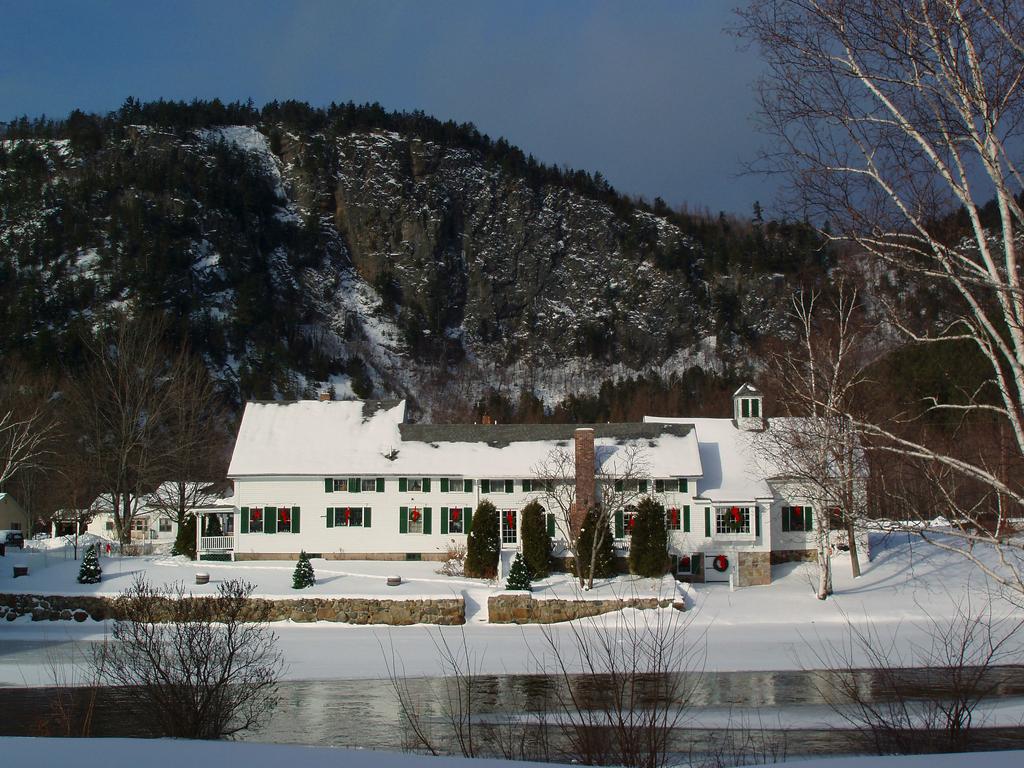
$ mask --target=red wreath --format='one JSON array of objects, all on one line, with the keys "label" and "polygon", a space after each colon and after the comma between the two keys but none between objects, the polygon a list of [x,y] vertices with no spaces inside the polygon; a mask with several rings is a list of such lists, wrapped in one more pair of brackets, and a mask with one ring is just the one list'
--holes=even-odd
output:
[{"label": "red wreath", "polygon": [[454,507],[451,511],[451,520],[454,522],[458,522],[460,518],[460,510]]},{"label": "red wreath", "polygon": [[345,513],[345,524],[346,526],[350,525],[351,513],[351,508],[347,507],[346,506]]},{"label": "red wreath", "polygon": [[796,519],[801,519],[803,510],[801,506],[797,506],[793,508],[793,512]]},{"label": "red wreath", "polygon": [[506,513],[506,519],[507,525],[510,529],[514,527],[514,513],[510,511]]},{"label": "red wreath", "polygon": [[738,507],[735,506],[731,508],[731,513],[734,523],[739,524],[741,521],[741,516],[740,511]]},{"label": "red wreath", "polygon": [[680,557],[679,564],[679,569],[683,571],[691,571],[691,557],[685,555]]},{"label": "red wreath", "polygon": [[721,573],[726,571],[729,566],[729,562],[726,556],[722,555],[719,555],[714,558],[713,562],[713,566],[716,571]]},{"label": "red wreath", "polygon": [[259,508],[254,508],[251,512],[250,516],[252,521],[259,522],[261,519],[261,512]]},{"label": "red wreath", "polygon": [[285,526],[290,526],[289,516],[289,512],[288,508],[279,508],[279,515],[281,520],[281,524]]},{"label": "red wreath", "polygon": [[420,517],[420,511],[415,507],[411,510],[410,517],[411,521],[415,523],[415,522],[419,521]]},{"label": "red wreath", "polygon": [[672,526],[678,526],[679,522],[679,512],[678,508],[670,508],[670,518]]},{"label": "red wreath", "polygon": [[636,519],[635,515],[631,516],[627,519],[627,525],[630,530],[634,528],[636,523]]}]

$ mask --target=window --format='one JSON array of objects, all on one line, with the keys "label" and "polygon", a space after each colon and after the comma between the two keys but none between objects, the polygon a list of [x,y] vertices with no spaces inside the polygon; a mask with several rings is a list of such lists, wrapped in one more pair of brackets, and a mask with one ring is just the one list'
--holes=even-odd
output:
[{"label": "window", "polygon": [[112,521],[106,521],[105,526],[105,530],[108,531],[113,531],[114,529],[114,522]]},{"label": "window", "polygon": [[655,480],[655,491],[659,493],[670,492],[680,492],[684,493],[688,492],[688,479],[668,478],[670,479]]},{"label": "window", "polygon": [[408,518],[408,533],[419,534],[424,533],[424,522],[423,511],[416,507],[414,507],[409,511]]},{"label": "window", "polygon": [[616,492],[635,492],[646,493],[648,486],[647,480],[628,479],[624,480],[615,480],[614,487]]},{"label": "window", "polygon": [[361,490],[364,492],[375,492],[377,484],[376,482],[376,478],[361,478]]},{"label": "window", "polygon": [[441,478],[441,492],[451,492],[455,493],[460,492],[464,492],[464,481],[460,478]]},{"label": "window", "polygon": [[327,512],[328,518],[328,527],[369,527],[371,509],[362,507],[339,507],[335,508],[328,508]]},{"label": "window", "polygon": [[286,507],[282,507],[277,510],[277,531],[291,531],[291,510]]},{"label": "window", "polygon": [[424,492],[424,483],[422,478],[408,478],[407,483],[407,488],[408,492]]},{"label": "window", "polygon": [[507,481],[502,479],[481,480],[481,491],[484,493],[495,493],[512,492],[511,486],[513,482],[512,480]]},{"label": "window", "polygon": [[333,490],[336,492],[348,492],[348,478],[333,478]]},{"label": "window", "polygon": [[680,509],[674,507],[667,510],[667,516],[666,521],[667,529],[676,531],[681,530],[682,513]]},{"label": "window", "polygon": [[172,523],[170,519],[163,517],[159,519],[158,524],[159,531],[162,533],[167,533],[171,532],[172,528]]},{"label": "window", "polygon": [[684,555],[679,555],[676,560],[676,573],[682,575],[693,575],[693,556],[686,554]]},{"label": "window", "polygon": [[750,508],[734,506],[716,508],[716,526],[715,530],[717,534],[750,534]]},{"label": "window", "polygon": [[[249,533],[259,533],[263,532],[263,510],[259,508],[253,508],[249,510]],[[243,509],[243,516],[245,511]]]},{"label": "window", "polygon": [[448,522],[447,527],[448,532],[452,534],[462,534],[464,531],[464,518],[463,511],[458,508],[454,507],[447,510],[447,518]]},{"label": "window", "polygon": [[136,531],[145,531],[147,526],[146,523],[148,522],[144,519],[137,519],[132,521],[132,529]]},{"label": "window", "polygon": [[796,532],[811,531],[813,527],[813,511],[811,507],[795,506],[784,506],[782,509],[782,528],[783,532]]},{"label": "window", "polygon": [[517,510],[503,510],[501,513],[501,538],[502,544],[513,544],[517,543]]}]

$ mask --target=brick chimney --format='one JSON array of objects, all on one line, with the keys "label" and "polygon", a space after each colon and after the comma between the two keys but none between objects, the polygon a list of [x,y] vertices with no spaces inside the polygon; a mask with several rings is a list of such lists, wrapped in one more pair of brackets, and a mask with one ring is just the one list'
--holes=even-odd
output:
[{"label": "brick chimney", "polygon": [[573,532],[578,532],[588,510],[596,504],[595,484],[595,461],[594,430],[590,428],[579,428],[574,431],[575,455],[575,502],[570,526]]},{"label": "brick chimney", "polygon": [[333,401],[334,397],[332,391],[328,389],[325,389],[320,391],[319,398],[320,402],[326,402]]}]

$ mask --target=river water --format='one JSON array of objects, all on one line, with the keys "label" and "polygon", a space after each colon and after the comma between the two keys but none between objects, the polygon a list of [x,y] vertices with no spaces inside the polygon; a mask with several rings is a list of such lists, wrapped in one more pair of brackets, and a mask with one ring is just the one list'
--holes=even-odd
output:
[{"label": "river water", "polygon": [[[752,757],[852,754],[863,748],[822,723],[832,715],[828,700],[836,686],[835,673],[802,671],[771,672],[710,672],[679,675],[677,689],[690,691],[688,703],[672,730],[671,749],[681,755],[743,749]],[[286,681],[280,686],[281,701],[267,725],[258,732],[241,735],[242,740],[373,749],[400,750],[412,746],[410,722],[400,707],[392,681],[383,680]],[[540,675],[475,676],[469,689],[478,744],[490,754],[532,758],[564,758],[564,731],[550,721],[559,717],[567,686],[560,678]],[[52,711],[57,692],[48,688],[0,688],[0,735],[65,734],[62,719]],[[97,736],[153,736],[153,727],[126,707],[122,691],[101,688],[96,694],[90,734]],[[445,720],[446,679],[414,678],[404,681],[409,699],[415,702],[424,724],[444,751],[457,752]],[[992,671],[989,702],[1024,708],[1024,667],[1002,667]],[[922,699],[941,695],[949,686],[942,672],[917,669],[904,676],[905,694]],[[582,709],[600,709],[609,689],[608,680],[590,676],[572,676],[571,687]],[[983,731],[983,748],[1024,748],[1024,728],[1001,727]],[[859,687],[871,701],[884,702],[894,697],[883,677],[872,670],[857,672]],[[89,692],[79,690],[80,705]]]}]

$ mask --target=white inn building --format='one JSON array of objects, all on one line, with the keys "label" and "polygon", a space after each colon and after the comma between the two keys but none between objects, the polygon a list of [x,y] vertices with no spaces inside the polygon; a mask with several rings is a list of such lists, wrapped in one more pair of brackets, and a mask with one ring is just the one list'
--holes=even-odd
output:
[{"label": "white inn building", "polygon": [[[535,498],[546,508],[557,557],[566,553],[560,538],[563,529],[537,480],[537,468],[559,449],[577,457],[574,475],[578,498],[602,492],[596,474],[614,484],[615,467],[629,452],[639,452],[646,476],[631,479],[640,495],[651,495],[666,508],[673,566],[678,576],[696,581],[727,581],[733,575],[738,586],[770,582],[770,563],[813,556],[816,536],[812,502],[769,466],[757,445],[776,419],[764,420],[761,392],[746,384],[735,394],[733,418],[645,418],[643,423],[577,425],[407,424],[404,401],[349,401],[249,402],[245,409],[228,473],[236,488],[232,505],[199,512],[221,515],[226,536],[199,539],[200,557],[245,560],[296,558],[300,551],[328,559],[444,560],[451,542],[464,543],[477,505],[486,497],[499,509],[502,545],[510,550],[519,546],[519,511]],[[629,509],[614,511],[612,532],[618,556],[626,557],[629,546]],[[867,557],[866,542],[860,542],[862,559]]]}]

